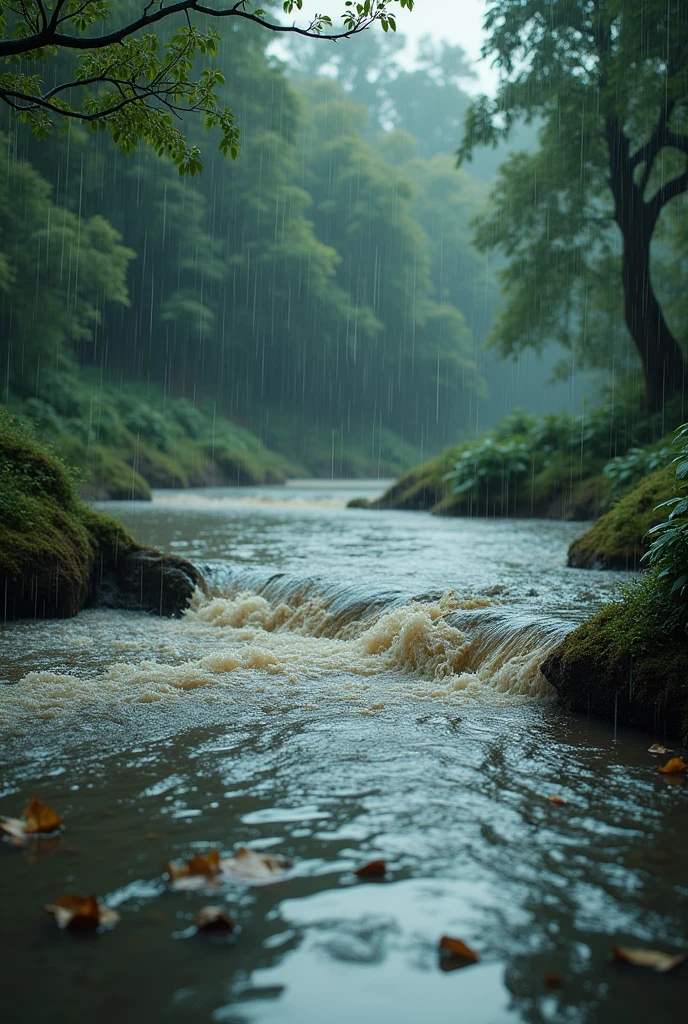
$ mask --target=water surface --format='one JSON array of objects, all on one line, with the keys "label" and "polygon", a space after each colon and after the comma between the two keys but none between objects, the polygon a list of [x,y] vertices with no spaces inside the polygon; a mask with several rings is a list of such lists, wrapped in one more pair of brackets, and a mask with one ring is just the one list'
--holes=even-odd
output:
[{"label": "water surface", "polygon": [[[685,1011],[688,979],[620,968],[607,961],[612,942],[682,951],[686,937],[688,829],[684,787],[658,775],[647,737],[570,716],[560,710],[538,667],[545,650],[612,590],[616,576],[565,569],[566,546],[585,525],[536,521],[438,520],[426,514],[345,509],[347,498],[372,493],[360,487],[308,484],[282,488],[156,494],[156,502],[108,505],[140,538],[203,563],[213,588],[182,620],[91,610],[66,623],[17,623],[0,631],[0,663],[8,665],[0,700],[4,740],[0,813],[16,814],[33,791],[63,814],[67,825],[58,843],[1,849],[4,884],[0,930],[3,964],[12,966],[2,988],[9,1019],[71,1021],[219,1021],[269,1024],[580,1022],[670,1021]],[[228,854],[242,844],[290,856],[295,866],[287,879],[261,889],[232,882],[207,893],[169,893],[161,876],[164,861],[215,847]],[[60,933],[39,909],[64,891],[95,892],[123,915],[116,931],[87,940]],[[242,926],[229,938],[194,935],[191,923],[200,906],[223,902]],[[461,938],[482,954],[478,965],[447,973],[439,968],[436,943],[444,932]],[[352,870],[377,856],[386,858],[390,872],[383,882],[359,882]],[[564,975],[563,988],[547,987],[548,973]],[[554,793],[568,802],[556,807],[546,799]]]}]

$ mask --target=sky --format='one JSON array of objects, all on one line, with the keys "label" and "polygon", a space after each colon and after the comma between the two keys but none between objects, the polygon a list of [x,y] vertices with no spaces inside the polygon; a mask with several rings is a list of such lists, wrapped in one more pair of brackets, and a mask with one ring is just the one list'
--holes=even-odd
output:
[{"label": "sky", "polygon": [[[475,69],[478,77],[474,84],[465,83],[464,87],[469,91],[493,93],[496,85],[496,73],[484,62],[480,61],[480,51],[484,36],[482,24],[488,0],[416,0],[413,12],[400,9],[398,4],[394,5],[398,28],[409,40],[410,49],[422,35],[430,34],[439,39],[444,39],[453,44],[460,44],[471,59],[478,62]],[[300,20],[317,13],[329,14],[337,24],[344,7],[344,0],[305,0]],[[374,26],[373,31],[381,31],[380,26]]]}]

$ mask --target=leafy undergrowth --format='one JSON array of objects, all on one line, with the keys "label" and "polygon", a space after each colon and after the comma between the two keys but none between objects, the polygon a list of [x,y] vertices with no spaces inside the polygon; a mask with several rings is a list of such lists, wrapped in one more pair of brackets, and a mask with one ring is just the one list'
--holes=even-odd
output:
[{"label": "leafy undergrowth", "polygon": [[403,474],[387,492],[369,507],[426,510],[436,514],[562,518],[578,520],[592,519],[649,473],[667,465],[671,458],[669,438],[660,436],[666,429],[662,421],[639,414],[621,404],[609,412],[605,407],[585,416],[565,413],[537,416],[517,411],[503,418],[490,432],[477,440],[463,442]]},{"label": "leafy undergrowth", "polygon": [[42,375],[32,395],[13,394],[10,398],[10,411],[33,424],[38,436],[47,440],[64,460],[80,469],[85,495],[91,498],[150,499],[152,487],[180,487],[214,485],[280,483],[293,476],[307,475],[304,467],[267,447],[249,430],[222,417],[211,402],[196,406],[184,399],[166,397],[161,388],[124,381],[118,385],[103,383],[98,376],[85,370],[68,369]]},{"label": "leafy undergrowth", "polygon": [[76,495],[74,478],[63,462],[51,452],[40,445],[28,429],[0,409],[0,589],[10,607],[5,607],[5,616],[62,617],[74,615],[84,605],[88,592],[90,563],[104,543],[124,552],[135,544],[121,526],[108,517],[86,507]]}]

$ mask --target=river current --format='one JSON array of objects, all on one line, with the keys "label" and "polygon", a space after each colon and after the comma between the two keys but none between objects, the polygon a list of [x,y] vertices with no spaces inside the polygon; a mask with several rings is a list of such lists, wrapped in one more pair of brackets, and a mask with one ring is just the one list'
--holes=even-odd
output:
[{"label": "river current", "polygon": [[[0,921],[4,1008],[12,1021],[215,1021],[233,1024],[469,1024],[668,1021],[686,1011],[688,968],[663,976],[609,962],[613,943],[686,952],[688,819],[685,786],[659,774],[646,736],[564,713],[538,668],[547,649],[611,593],[620,576],[566,569],[566,548],[586,524],[456,519],[345,508],[348,498],[378,494],[376,485],[303,482],[280,488],[158,492],[153,502],[104,505],[144,542],[188,557],[202,568],[210,585],[180,621],[96,609],[70,621],[0,626],[2,763],[0,814],[17,815],[34,791],[66,819],[60,839],[17,847],[2,843],[3,910]],[[216,848],[227,856],[242,845],[289,857],[294,866],[282,880],[260,887],[228,880],[207,892],[170,892],[161,874],[165,861]],[[115,931],[89,938],[60,933],[40,909],[65,891],[96,894],[122,915]],[[229,937],[194,934],[193,918],[208,903],[225,905],[241,926]],[[481,955],[478,964],[449,972],[440,969],[436,944],[443,933],[461,938]],[[384,880],[360,881],[352,871],[376,857],[388,861]]]}]

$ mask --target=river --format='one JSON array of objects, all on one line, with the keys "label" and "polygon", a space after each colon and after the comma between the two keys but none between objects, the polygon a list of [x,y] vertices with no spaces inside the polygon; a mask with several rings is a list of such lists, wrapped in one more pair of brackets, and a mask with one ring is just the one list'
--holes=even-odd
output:
[{"label": "river", "polygon": [[[284,487],[155,493],[154,502],[104,505],[144,542],[184,555],[203,568],[212,588],[179,620],[92,609],[69,621],[5,625],[0,630],[2,757],[0,814],[17,815],[34,791],[66,819],[58,841],[2,847],[3,911],[0,917],[4,1019],[67,1022],[225,1022],[229,1024],[493,1024],[555,1022],[609,1024],[673,1020],[686,1011],[688,967],[665,976],[609,962],[612,943],[685,951],[688,897],[686,788],[657,773],[649,737],[564,713],[538,669],[544,651],[613,591],[618,575],[565,569],[566,546],[586,525],[557,522],[438,519],[422,513],[346,509],[348,498],[377,494],[376,485],[303,482]],[[217,848],[228,856],[241,845],[290,857],[294,868],[273,885],[253,886],[231,879],[209,892],[170,892],[161,874],[164,862]],[[122,915],[115,931],[90,938],[61,933],[40,909],[64,892],[94,892]],[[192,918],[208,902],[231,909],[241,928],[229,937],[193,933]],[[461,938],[480,954],[480,962],[460,970],[441,971],[436,946],[443,933]],[[352,871],[375,858],[386,858],[389,873],[380,881],[360,881]],[[560,988],[546,984],[550,974],[563,976]]]}]

